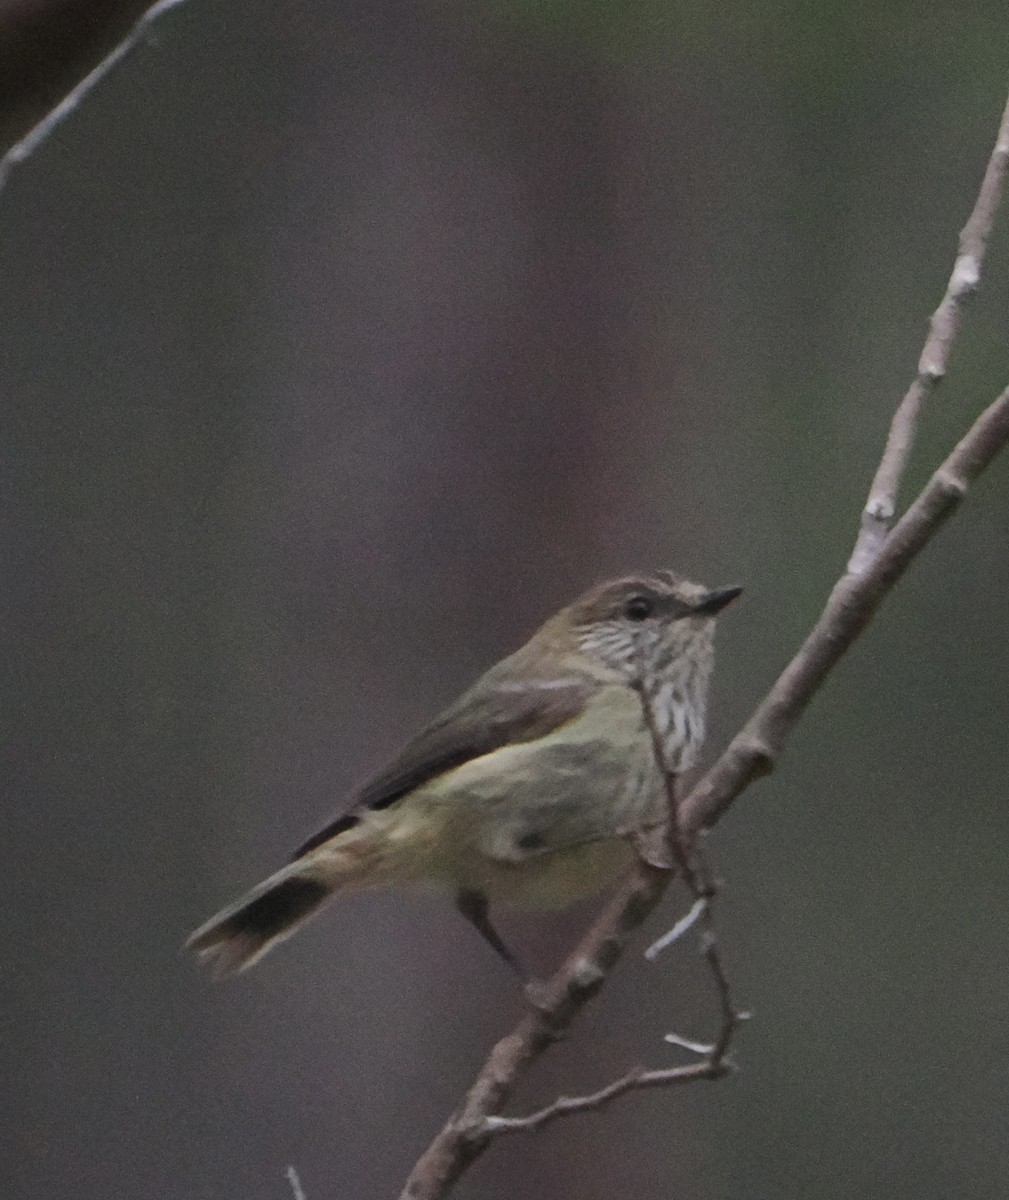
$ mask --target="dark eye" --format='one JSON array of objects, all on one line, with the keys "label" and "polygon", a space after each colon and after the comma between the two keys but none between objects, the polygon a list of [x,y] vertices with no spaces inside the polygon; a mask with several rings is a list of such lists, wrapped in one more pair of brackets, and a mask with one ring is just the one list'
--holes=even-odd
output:
[{"label": "dark eye", "polygon": [[633,621],[642,621],[651,616],[654,610],[654,602],[646,596],[634,596],[627,601],[624,608],[624,616]]}]

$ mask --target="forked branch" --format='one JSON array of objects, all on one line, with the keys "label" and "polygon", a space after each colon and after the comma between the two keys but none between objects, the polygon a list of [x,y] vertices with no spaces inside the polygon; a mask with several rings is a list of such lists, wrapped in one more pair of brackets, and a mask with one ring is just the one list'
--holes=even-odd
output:
[{"label": "forked branch", "polygon": [[836,584],[815,627],[748,722],[711,769],[688,796],[681,811],[681,824],[688,832],[712,825],[750,781],[773,766],[785,739],[828,674],[867,625],[890,590],[925,545],[960,505],[971,486],[1009,439],[1009,387],[978,418],[891,531],[870,566],[859,575],[848,570]]},{"label": "forked branch", "polygon": [[884,452],[874,478],[862,516],[860,532],[848,566],[849,572],[858,574],[867,569],[879,553],[896,511],[897,497],[902,477],[912,449],[917,425],[924,402],[946,373],[952,345],[959,327],[963,301],[979,288],[987,245],[1001,197],[1009,155],[1009,105],[1007,101],[994,147],[990,156],[975,206],[960,236],[957,256],[943,298],[932,316],[915,377],[893,416]]},{"label": "forked branch", "polygon": [[[916,396],[902,402],[870,496],[872,528],[867,530],[865,515],[850,565],[835,586],[816,625],[748,722],[679,807],[674,858],[703,829],[712,826],[753,780],[771,770],[788,735],[833,667],[850,648],[909,565],[960,504],[972,484],[1009,440],[1009,387],[979,417],[891,530],[895,497],[924,395],[944,373],[959,320],[960,300],[977,285],[986,241],[1001,196],[1009,147],[1009,103],[972,217],[961,236],[960,250],[947,293],[933,321],[918,373]],[[542,987],[537,1006],[492,1051],[460,1106],[414,1166],[400,1200],[439,1200],[498,1133],[537,1128],[568,1113],[599,1107],[634,1088],[714,1077],[711,1057],[690,1067],[655,1073],[636,1070],[590,1096],[559,1100],[528,1117],[506,1118],[499,1116],[522,1072],[562,1035],[583,1005],[599,990],[635,931],[656,906],[674,873],[641,857],[625,886],[610,902],[557,973]],[[725,1074],[724,1056],[715,1065]]]}]

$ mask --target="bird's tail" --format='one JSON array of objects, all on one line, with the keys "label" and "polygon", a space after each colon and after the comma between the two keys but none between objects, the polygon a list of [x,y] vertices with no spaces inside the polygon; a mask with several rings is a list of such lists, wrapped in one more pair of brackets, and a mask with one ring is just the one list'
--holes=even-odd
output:
[{"label": "bird's tail", "polygon": [[191,934],[184,945],[212,965],[215,976],[220,977],[245,970],[259,960],[271,947],[292,934],[338,891],[353,890],[383,881],[382,865],[373,838],[354,836],[355,831],[330,841],[279,870],[214,916]]}]

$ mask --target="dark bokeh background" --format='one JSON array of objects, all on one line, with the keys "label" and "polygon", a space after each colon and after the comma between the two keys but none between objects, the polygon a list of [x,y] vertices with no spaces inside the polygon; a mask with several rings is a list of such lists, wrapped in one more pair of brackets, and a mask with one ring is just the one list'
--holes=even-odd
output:
[{"label": "dark bokeh background", "polygon": [[[811,623],[847,554],[890,413],[911,372],[990,148],[1009,73],[1004,4],[978,2],[956,15],[912,5],[497,2],[279,3],[192,0],[15,175],[0,199],[0,321],[4,672],[0,1179],[12,1199],[286,1200],[293,1163],[311,1200],[394,1197],[410,1165],[521,1004],[502,967],[435,895],[383,894],[343,902],[245,978],[216,988],[176,951],[190,927],[273,867],[420,723],[588,581],[631,566],[674,565],[711,584],[746,583],[747,599],[722,622],[712,748],[744,718]],[[694,1200],[1004,1197],[1009,1189],[1009,997],[1007,991],[1009,461],[999,461],[818,698],[777,772],[736,806],[714,839],[737,996],[756,1014],[738,1044],[742,1074],[716,1086],[643,1096],[496,1146],[456,1190],[460,1199],[690,1197]],[[704,976],[686,946],[652,965],[632,957],[573,1035],[523,1086],[520,1107],[608,1079],[633,1061],[675,1062],[663,1031],[703,1037],[714,1019]],[[1009,239],[1003,229],[914,462],[916,481],[1009,376]],[[541,970],[554,963],[590,912],[502,922]],[[33,104],[22,95],[5,110],[11,137]],[[658,933],[683,907],[677,896],[648,930]]]}]

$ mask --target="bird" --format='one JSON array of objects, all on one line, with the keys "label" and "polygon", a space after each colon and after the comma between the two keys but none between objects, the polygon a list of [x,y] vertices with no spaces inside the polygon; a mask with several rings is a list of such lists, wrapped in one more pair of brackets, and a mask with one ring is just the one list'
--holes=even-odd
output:
[{"label": "bird", "polygon": [[596,585],[547,620],[522,647],[495,665],[410,741],[383,771],[357,791],[349,807],[298,848],[291,861],[197,928],[185,943],[220,976],[246,970],[341,892],[405,883],[434,882],[449,890],[457,909],[512,968],[524,973],[490,920],[490,906],[556,909],[616,883],[634,861],[634,838],[666,821],[665,774],[682,772],[694,763],[704,737],[706,703],[712,666],[715,618],[743,589],[708,589],[666,569],[632,574]]}]

